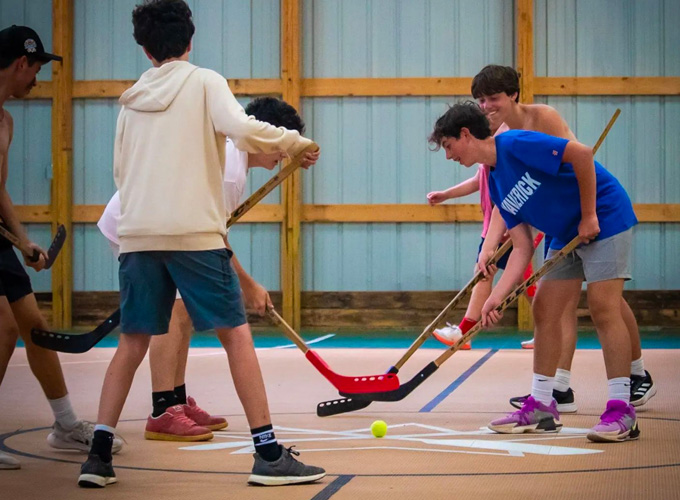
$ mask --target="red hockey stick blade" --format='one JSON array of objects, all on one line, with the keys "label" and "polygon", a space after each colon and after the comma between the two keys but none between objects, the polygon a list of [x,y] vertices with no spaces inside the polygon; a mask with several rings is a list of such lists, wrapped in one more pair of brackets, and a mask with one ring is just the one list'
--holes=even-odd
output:
[{"label": "red hockey stick blade", "polygon": [[392,391],[400,387],[400,383],[396,374],[385,374],[353,377],[340,375],[332,371],[325,361],[313,350],[309,350],[304,354],[310,362],[339,392],[346,394],[353,394]]}]

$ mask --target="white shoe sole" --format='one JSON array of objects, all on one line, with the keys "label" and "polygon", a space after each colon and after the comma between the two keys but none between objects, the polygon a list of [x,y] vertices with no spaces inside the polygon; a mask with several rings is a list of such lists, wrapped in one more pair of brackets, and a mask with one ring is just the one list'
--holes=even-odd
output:
[{"label": "white shoe sole", "polygon": [[559,413],[576,413],[578,409],[577,403],[573,402],[574,403],[557,404],[557,409]]},{"label": "white shoe sole", "polygon": [[263,486],[276,486],[314,482],[326,476],[326,472],[320,474],[298,477],[300,476],[265,476],[252,474],[248,480],[248,484]]},{"label": "white shoe sole", "polygon": [[555,421],[555,430],[538,429],[538,423],[527,426],[518,426],[514,424],[507,424],[495,426],[489,423],[488,428],[492,431],[503,434],[511,434],[534,433],[559,433],[561,430],[563,425],[559,421]]},{"label": "white shoe sole", "polygon": [[654,382],[650,388],[644,396],[635,402],[631,401],[630,404],[636,408],[636,411],[644,411],[647,409],[641,407],[645,405],[652,397],[656,395],[657,391],[656,384],[655,386]]},{"label": "white shoe sole", "polygon": [[89,488],[103,488],[108,485],[117,483],[117,477],[104,477],[91,474],[81,474],[79,477],[78,484],[79,486]]},{"label": "white shoe sole", "polygon": [[604,433],[592,431],[587,434],[587,439],[593,442],[598,442],[602,443],[609,442],[623,442],[628,441],[635,440],[639,439],[639,435],[635,437],[630,437],[630,430],[621,434],[616,431],[607,433]]}]

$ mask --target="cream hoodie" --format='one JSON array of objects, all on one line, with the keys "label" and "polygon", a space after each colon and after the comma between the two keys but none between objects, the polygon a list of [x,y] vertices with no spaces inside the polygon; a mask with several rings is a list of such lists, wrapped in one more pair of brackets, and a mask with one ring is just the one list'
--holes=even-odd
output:
[{"label": "cream hoodie", "polygon": [[252,153],[284,151],[293,156],[311,143],[297,132],[275,127],[248,116],[233,95],[225,79],[214,71],[197,67],[186,61],[173,61],[145,72],[136,84],[120,97],[122,108],[118,117],[114,151],[114,180],[120,192],[121,212],[118,234],[122,253],[155,250],[189,250],[194,251],[224,248],[223,236],[226,232],[227,215],[222,192],[222,180],[224,176],[225,136],[230,137],[239,149]]}]

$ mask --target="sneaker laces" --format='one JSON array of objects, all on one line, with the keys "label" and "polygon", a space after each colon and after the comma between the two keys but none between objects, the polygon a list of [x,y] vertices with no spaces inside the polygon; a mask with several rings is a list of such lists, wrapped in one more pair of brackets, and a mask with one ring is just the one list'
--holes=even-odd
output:
[{"label": "sneaker laces", "polygon": [[[70,434],[73,434],[75,439],[86,444],[91,445],[91,441],[94,436],[95,427],[96,423],[86,420],[79,420],[74,428],[67,432]],[[125,438],[116,430],[113,434],[115,438],[121,439],[125,444],[128,444]]]},{"label": "sneaker laces", "polygon": [[619,421],[623,417],[626,408],[622,408],[618,405],[608,405],[604,413],[600,417],[601,422],[606,423],[613,423]]},{"label": "sneaker laces", "polygon": [[292,446],[285,448],[289,454],[297,456],[300,456],[300,452],[296,450],[292,449],[297,445],[292,445]]}]

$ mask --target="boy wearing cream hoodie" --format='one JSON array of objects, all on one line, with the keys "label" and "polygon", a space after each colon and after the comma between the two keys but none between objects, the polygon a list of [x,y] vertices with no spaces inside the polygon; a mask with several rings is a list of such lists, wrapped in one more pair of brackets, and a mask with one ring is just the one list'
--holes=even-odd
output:
[{"label": "boy wearing cream hoodie", "polygon": [[101,487],[117,482],[110,452],[115,429],[136,370],[148,350],[151,335],[166,334],[175,295],[179,289],[196,330],[215,329],[228,355],[232,378],[250,426],[256,453],[250,484],[279,485],[315,481],[326,475],[323,469],[302,464],[291,455],[298,453],[279,445],[273,431],[264,384],[246,318],[239,283],[224,242],[227,212],[222,191],[225,160],[225,135],[231,138],[239,149],[252,153],[285,152],[293,157],[312,142],[293,131],[275,127],[247,116],[229,89],[226,80],[217,73],[188,63],[194,27],[189,6],[182,0],[150,0],[133,10],[134,38],[154,65],[122,97],[114,147],[114,178],[120,193],[121,213],[118,230],[120,244],[121,334],[118,348],[107,371],[103,386],[93,444],[88,459],[82,466],[78,484],[83,487]]}]

